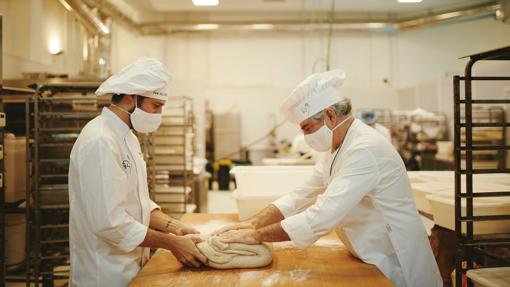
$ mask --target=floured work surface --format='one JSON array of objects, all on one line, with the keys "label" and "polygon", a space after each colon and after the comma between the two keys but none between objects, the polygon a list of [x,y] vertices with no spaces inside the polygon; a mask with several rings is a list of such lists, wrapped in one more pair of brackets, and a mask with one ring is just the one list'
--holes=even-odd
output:
[{"label": "floured work surface", "polygon": [[[366,264],[351,255],[343,245],[335,234],[331,233],[318,241],[311,247],[301,251],[291,242],[272,243],[273,262],[265,267],[252,269],[236,269],[218,270],[207,267],[195,268],[184,267],[177,261],[169,251],[161,249],[158,250],[129,286],[135,287],[150,286],[235,286],[330,286],[375,286],[379,287],[393,286],[389,280],[373,265]],[[208,222],[229,221],[233,222],[237,220],[237,215],[233,214],[226,215],[216,214],[185,214],[182,219],[186,223],[204,225]]]},{"label": "floured work surface", "polygon": [[219,240],[219,237],[215,237],[203,236],[204,241],[197,244],[197,247],[202,254],[207,257],[207,266],[217,269],[251,268],[257,268],[266,266],[272,262],[272,252],[269,245],[265,243],[252,245],[236,243],[224,243]]}]

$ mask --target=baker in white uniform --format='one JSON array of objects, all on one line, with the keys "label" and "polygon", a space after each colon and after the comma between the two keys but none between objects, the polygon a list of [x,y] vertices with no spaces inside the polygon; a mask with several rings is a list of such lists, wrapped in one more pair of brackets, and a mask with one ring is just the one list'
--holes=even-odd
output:
[{"label": "baker in white uniform", "polygon": [[112,94],[112,104],[103,110],[101,114],[86,124],[74,145],[70,156],[69,179],[70,212],[69,227],[71,267],[70,286],[127,286],[147,261],[149,257],[150,248],[164,248],[169,250],[184,264],[197,266],[206,259],[194,245],[200,240],[195,229],[167,216],[149,197],[146,166],[137,137],[132,133],[132,128],[141,133],[154,132],[160,126],[162,109],[167,99],[166,87],[170,77],[165,66],[156,60],[147,58],[141,58],[106,80],[96,91],[96,95]]},{"label": "baker in white uniform", "polygon": [[411,286],[423,287],[442,286],[442,281],[423,225],[420,219],[411,195],[410,185],[404,164],[392,145],[380,133],[351,116],[351,102],[342,95],[340,87],[346,75],[339,69],[310,76],[296,88],[283,104],[282,111],[288,120],[300,125],[308,144],[315,150],[325,152],[323,159],[318,162],[312,175],[305,184],[274,202],[252,218],[244,222],[224,227],[216,232],[224,242],[238,242],[250,244],[291,240],[301,249],[307,248],[322,236],[334,230],[352,254],[367,263],[373,264],[398,287]]}]

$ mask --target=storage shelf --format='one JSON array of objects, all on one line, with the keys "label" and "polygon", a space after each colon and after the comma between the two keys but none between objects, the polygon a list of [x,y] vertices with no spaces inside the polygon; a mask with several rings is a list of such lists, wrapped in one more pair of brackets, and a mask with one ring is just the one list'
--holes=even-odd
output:
[{"label": "storage shelf", "polygon": [[[182,104],[175,106],[171,106],[164,110],[162,123],[158,131],[145,140],[147,153],[148,170],[150,182],[150,190],[151,198],[165,210],[170,213],[181,214],[185,212],[184,207],[190,204],[189,200],[192,198],[193,174],[193,146],[195,134],[194,133],[192,109],[192,100],[182,98]],[[182,177],[187,180],[179,180],[175,177]]]},{"label": "storage shelf", "polygon": [[[465,68],[465,76],[453,76],[454,116],[455,194],[455,217],[456,251],[455,255],[456,261],[455,267],[456,287],[461,287],[464,281],[460,280],[467,271],[468,277],[468,286],[472,285],[469,270],[477,264],[483,266],[487,259],[502,263],[502,258],[497,258],[482,248],[490,246],[494,247],[503,246],[510,247],[510,239],[509,235],[493,234],[487,235],[482,238],[475,235],[475,224],[479,222],[486,224],[504,224],[503,221],[510,220],[510,214],[500,213],[497,206],[481,215],[475,214],[473,201],[475,197],[494,198],[510,195],[508,190],[495,191],[482,195],[474,187],[472,175],[483,174],[510,173],[510,169],[506,168],[506,152],[508,148],[506,140],[506,127],[510,127],[510,123],[505,121],[505,108],[493,105],[510,103],[508,99],[473,99],[473,82],[492,80],[508,80],[510,77],[472,77],[473,66],[480,61],[494,60],[503,61],[510,61],[510,46],[467,56],[468,61]],[[492,164],[497,163],[496,168],[486,168],[467,170],[466,166],[485,165],[490,164],[485,157],[492,157]],[[476,147],[474,148],[485,152],[467,152],[467,141]],[[461,98],[461,81],[465,84],[462,93],[464,98]],[[466,190],[473,191],[473,194],[466,194]],[[488,154],[491,150],[495,152],[492,155]],[[481,104],[492,105],[483,107]],[[471,153],[473,156],[464,156]],[[465,180],[461,177],[465,174]]]}]

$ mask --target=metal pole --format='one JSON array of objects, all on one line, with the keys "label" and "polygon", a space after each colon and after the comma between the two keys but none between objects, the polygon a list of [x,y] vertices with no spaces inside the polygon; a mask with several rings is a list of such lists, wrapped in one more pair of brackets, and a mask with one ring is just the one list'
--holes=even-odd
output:
[{"label": "metal pole", "polygon": [[463,281],[457,278],[462,278],[462,249],[460,245],[462,241],[462,225],[460,221],[461,213],[461,203],[462,201],[460,196],[461,190],[461,151],[460,147],[461,143],[460,135],[461,137],[460,129],[461,131],[460,122],[460,77],[455,75],[453,79],[454,97],[454,142],[455,152],[454,156],[455,172],[454,184],[455,190],[455,228],[457,243],[457,254],[455,258],[455,264],[456,286],[461,287]]},{"label": "metal pole", "polygon": [[34,254],[35,260],[34,272],[35,286],[38,287],[39,285],[40,268],[41,263],[40,244],[40,229],[39,231],[40,223],[40,210],[39,193],[38,189],[39,185],[39,152],[38,148],[39,140],[39,97],[41,96],[41,92],[39,87],[34,97],[34,109],[33,113],[34,125],[34,142],[33,179],[33,184],[34,206],[35,206],[34,213],[34,228],[33,226],[34,234]]},{"label": "metal pole", "polygon": [[[0,287],[5,287],[6,270],[5,241],[6,212],[5,197],[5,192],[4,183],[0,188],[0,221],[1,225],[0,230]],[[0,160],[0,174],[2,175],[3,181],[5,181],[4,158],[2,153],[2,160]],[[0,144],[4,145],[4,127],[0,127]],[[0,103],[1,108],[0,110],[3,111],[3,104]]]},{"label": "metal pole", "polygon": [[[466,158],[466,197],[466,218],[471,220],[473,216],[473,200],[472,196],[473,190],[473,153],[472,149],[473,145],[472,130],[473,126],[472,113],[472,85],[471,81],[472,67],[477,60],[471,58],[466,66],[465,71],[465,122]],[[469,220],[466,223],[466,242],[473,240],[473,222]],[[468,247],[465,248],[466,252],[467,269],[473,268],[472,248]],[[468,287],[472,287],[472,282],[468,279]]]},{"label": "metal pole", "polygon": [[25,197],[26,211],[25,209],[26,224],[25,257],[26,278],[25,282],[27,287],[31,286],[30,285],[31,273],[31,251],[30,247],[31,239],[31,223],[32,225],[31,216],[31,200],[30,200],[32,191],[31,172],[31,164],[33,167],[33,162],[31,158],[30,125],[30,102],[32,97],[37,95],[33,95],[25,98],[25,126],[26,148],[26,186]]}]

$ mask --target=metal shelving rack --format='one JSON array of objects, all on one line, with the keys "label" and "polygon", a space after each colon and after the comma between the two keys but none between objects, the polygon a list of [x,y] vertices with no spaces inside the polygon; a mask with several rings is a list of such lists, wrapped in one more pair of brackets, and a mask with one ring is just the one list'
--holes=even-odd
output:
[{"label": "metal shelving rack", "polygon": [[4,154],[3,150],[4,144],[4,139],[5,115],[3,112],[3,105],[4,104],[0,103],[0,144],[1,148],[0,153],[0,220],[1,224],[0,233],[0,285],[1,287],[5,286],[6,271],[6,267],[5,238],[6,214],[5,191],[3,182],[4,172]]},{"label": "metal shelving rack", "polygon": [[[506,128],[502,127],[486,127],[473,130],[472,141],[474,145],[504,145],[506,142]],[[476,151],[476,154],[473,154],[473,165],[477,168],[504,168],[506,165],[506,155],[505,150],[486,150],[482,151]],[[503,106],[486,106],[478,105],[472,108],[472,121],[475,123],[505,123],[505,111]],[[461,133],[461,144],[465,144],[465,129]],[[464,111],[461,111],[461,120],[465,119]],[[465,163],[461,163],[461,167],[464,168]]]},{"label": "metal shelving rack", "polygon": [[[24,207],[20,207],[20,202],[6,202],[5,197],[5,168],[4,161],[5,157],[4,148],[4,133],[9,129],[18,131],[26,136],[30,127],[29,113],[25,113],[19,116],[24,119],[20,122],[16,123],[16,118],[9,118],[8,122],[5,113],[4,116],[7,125],[0,127],[0,141],[2,146],[0,164],[2,177],[0,180],[2,183],[0,187],[0,218],[2,226],[0,238],[0,286],[4,286],[5,282],[14,282],[12,281],[25,282],[28,286],[29,282],[24,273],[27,269],[27,259],[26,255],[30,247],[27,240],[23,243],[25,247],[25,259],[21,267],[14,270],[8,270],[6,265],[5,236],[6,216],[10,214],[24,214],[27,220],[29,217],[29,210]],[[0,90],[0,99],[2,112],[8,113],[5,110],[6,105],[10,105],[14,103],[20,104],[26,111],[30,110],[30,99],[34,96],[34,91],[30,89],[22,89],[18,88],[2,87]],[[30,175],[26,172],[26,190],[25,199],[21,201],[26,201],[28,194],[30,179]],[[28,146],[29,138],[25,136],[26,142],[26,158],[30,159]],[[26,238],[29,238],[28,229],[28,225],[26,225]],[[30,163],[27,159],[25,163],[27,171]],[[17,123],[18,126],[14,127]]]},{"label": "metal shelving rack", "polygon": [[[399,136],[397,140],[397,144],[398,150],[404,161],[408,170],[421,170],[424,166],[424,160],[434,157],[437,151],[437,141],[444,140],[447,135],[447,119],[445,114],[439,113],[430,113],[430,115],[404,115],[396,116],[398,131]],[[415,126],[418,130],[413,130]]]},{"label": "metal shelving rack", "polygon": [[[3,140],[4,136],[4,124],[0,124],[0,141],[1,149],[0,172],[1,177],[0,182],[0,220],[1,224],[0,233],[0,285],[1,287],[5,286],[6,268],[5,243],[5,230],[6,222],[5,211],[6,207],[5,202],[5,192],[3,183],[4,167],[4,162],[3,158],[4,158],[3,148],[4,144]],[[5,115],[3,112],[3,105],[1,105],[0,110],[1,111],[0,115],[5,119]]]},{"label": "metal shelving rack", "polygon": [[55,279],[68,279],[69,250],[68,229],[69,208],[68,197],[68,174],[69,156],[73,145],[79,133],[85,124],[100,113],[100,108],[108,104],[107,100],[97,98],[93,93],[98,87],[98,83],[63,83],[61,84],[35,84],[31,86],[37,91],[32,100],[33,108],[30,114],[33,122],[33,127],[30,131],[31,142],[30,147],[33,157],[31,172],[33,176],[32,187],[28,196],[27,207],[30,211],[30,219],[27,223],[30,231],[30,237],[28,243],[31,246],[27,264],[29,272],[26,278],[37,285],[42,281],[43,286],[52,286]]},{"label": "metal shelving rack", "polygon": [[[505,121],[501,122],[473,122],[473,108],[478,105],[499,105],[510,104],[510,99],[473,99],[472,82],[510,81],[510,76],[472,76],[472,69],[475,63],[482,61],[510,61],[510,46],[468,56],[469,60],[465,68],[465,76],[454,76],[453,80],[454,88],[454,135],[455,157],[455,229],[457,241],[456,260],[456,287],[462,287],[462,275],[474,267],[475,259],[479,264],[481,260],[489,259],[497,261],[499,265],[510,266],[510,260],[492,252],[486,248],[501,247],[510,247],[510,234],[474,236],[474,223],[495,221],[510,220],[510,214],[500,215],[475,215],[473,211],[473,198],[502,197],[510,196],[510,191],[487,192],[481,193],[473,190],[473,180],[475,175],[482,174],[510,173],[510,169],[506,167],[491,169],[478,169],[473,167],[473,151],[508,151],[510,147],[507,143],[487,145],[476,145],[473,140],[473,133],[475,129],[497,127],[506,128],[510,127],[510,123]],[[461,98],[461,82],[464,82],[464,98]],[[465,168],[461,166],[462,157],[465,156]],[[462,212],[462,205],[465,201],[465,213]],[[464,122],[461,118],[462,108],[464,112]],[[474,285],[468,278],[468,286]],[[464,142],[462,138],[463,133],[466,137]],[[465,185],[465,193],[461,190]],[[466,227],[463,233],[463,223]],[[462,175],[466,177],[462,181]]]},{"label": "metal shelving rack", "polygon": [[162,123],[158,130],[144,139],[144,147],[148,169],[149,189],[151,197],[166,213],[175,214],[180,214],[193,212],[196,208],[196,204],[192,198],[193,185],[194,181],[193,166],[194,142],[194,127],[193,104],[192,99],[185,97],[171,97],[168,101],[168,106],[164,108]]}]

